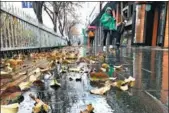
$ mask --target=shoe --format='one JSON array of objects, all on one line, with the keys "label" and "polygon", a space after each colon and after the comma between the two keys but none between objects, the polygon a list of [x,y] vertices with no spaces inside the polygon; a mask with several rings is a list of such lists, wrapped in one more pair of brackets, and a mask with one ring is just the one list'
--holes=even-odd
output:
[{"label": "shoe", "polygon": [[110,53],[113,49],[113,45],[110,45],[109,47],[109,51]]},{"label": "shoe", "polygon": [[109,48],[112,49],[113,47],[113,45],[110,45]]},{"label": "shoe", "polygon": [[103,49],[104,53],[106,50],[106,46],[104,46]]}]

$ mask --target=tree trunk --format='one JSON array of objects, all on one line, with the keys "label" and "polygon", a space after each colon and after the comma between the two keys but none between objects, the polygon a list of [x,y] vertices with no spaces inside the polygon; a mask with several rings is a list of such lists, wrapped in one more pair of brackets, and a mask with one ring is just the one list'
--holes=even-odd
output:
[{"label": "tree trunk", "polygon": [[54,27],[54,31],[57,32],[57,20],[55,16],[54,19],[55,19],[53,23]]},{"label": "tree trunk", "polygon": [[63,33],[62,27],[62,23],[60,19],[58,17],[59,25],[59,30],[62,36],[64,36]]},{"label": "tree trunk", "polygon": [[56,8],[54,8],[53,20],[54,30],[56,33],[57,31],[57,22],[58,14],[56,10]]},{"label": "tree trunk", "polygon": [[42,13],[42,7],[44,2],[42,1],[37,1],[39,2],[35,1],[37,2],[33,2],[33,8],[38,20],[38,22],[43,24]]},{"label": "tree trunk", "polygon": [[55,23],[54,25],[54,29],[53,27],[54,32],[57,32],[57,27]]}]

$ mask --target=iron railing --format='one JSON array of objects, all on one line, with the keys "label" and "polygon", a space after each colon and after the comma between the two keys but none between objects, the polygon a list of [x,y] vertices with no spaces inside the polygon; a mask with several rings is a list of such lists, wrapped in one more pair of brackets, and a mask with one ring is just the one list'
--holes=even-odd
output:
[{"label": "iron railing", "polygon": [[16,8],[8,2],[0,2],[1,7],[0,8],[0,34],[1,38],[0,43],[1,47],[1,51],[12,50],[24,49],[35,48],[55,47],[57,46],[64,45],[66,44],[66,40],[62,38],[52,30],[41,24],[35,19],[26,14],[22,11]]}]

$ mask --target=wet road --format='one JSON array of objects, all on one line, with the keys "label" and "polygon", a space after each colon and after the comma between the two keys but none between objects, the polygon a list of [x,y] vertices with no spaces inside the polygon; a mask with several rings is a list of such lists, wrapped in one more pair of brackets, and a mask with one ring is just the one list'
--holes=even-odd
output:
[{"label": "wet road", "polygon": [[[57,81],[59,81],[62,85],[61,88],[57,89],[57,90],[50,88],[47,84],[49,84],[47,80],[46,85],[46,87],[45,91],[38,91],[33,88],[29,91],[24,94],[25,98],[24,102],[21,103],[21,105],[19,113],[31,113],[31,109],[33,105],[34,102],[30,99],[28,95],[31,93],[36,94],[34,95],[38,94],[43,101],[48,103],[52,108],[52,113],[78,113],[86,108],[86,105],[92,103],[95,109],[95,113],[100,113],[100,111],[104,110],[105,112],[106,113],[113,113],[113,111],[109,105],[107,103],[106,98],[102,96],[98,96],[90,94],[89,92],[92,88],[90,85],[87,75],[88,74],[79,75],[81,74],[77,73],[71,72],[73,73],[70,73],[62,75],[62,79]],[[76,81],[74,80],[70,81],[69,78],[70,75],[74,77],[75,76],[82,76],[82,81]]]},{"label": "wet road", "polygon": [[28,96],[29,93],[38,94],[42,100],[50,105],[52,109],[52,113],[79,113],[80,111],[85,109],[87,104],[92,103],[95,109],[94,113],[166,113],[168,112],[167,108],[168,104],[168,51],[145,49],[131,48],[133,49],[122,49],[114,54],[110,54],[107,59],[109,64],[113,65],[124,64],[124,70],[120,72],[114,73],[114,76],[118,76],[119,79],[124,79],[124,77],[132,76],[136,78],[136,83],[135,87],[125,92],[119,91],[115,89],[111,89],[105,96],[101,96],[90,94],[89,90],[97,87],[92,86],[89,81],[86,74],[82,75],[82,80],[81,82],[77,82],[74,80],[70,81],[68,76],[81,76],[77,73],[71,73],[63,74],[61,79],[57,81],[61,83],[62,87],[56,90],[50,88],[48,84],[49,80],[45,82],[46,86],[44,91],[38,91],[33,88],[29,91],[24,94],[25,100],[21,104],[20,108],[19,113],[31,113],[34,102]]}]

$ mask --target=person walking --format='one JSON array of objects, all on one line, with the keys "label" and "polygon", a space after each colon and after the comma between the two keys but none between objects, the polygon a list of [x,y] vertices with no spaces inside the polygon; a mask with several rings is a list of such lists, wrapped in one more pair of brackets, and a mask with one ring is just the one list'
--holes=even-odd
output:
[{"label": "person walking", "polygon": [[112,12],[113,12],[111,8],[109,7],[107,7],[105,12],[102,16],[100,20],[103,27],[104,38],[103,39],[103,51],[106,51],[106,40],[108,32],[110,35],[110,41],[109,39],[110,45],[109,47],[110,49],[113,48],[113,41],[115,37],[116,31],[116,21],[114,16],[113,18]]},{"label": "person walking", "polygon": [[89,30],[88,34],[89,42],[89,47],[92,47],[93,45],[94,40],[95,36],[95,34],[94,30]]},{"label": "person walking", "polygon": [[116,36],[117,40],[116,38],[116,45],[118,49],[120,46],[121,35],[123,34],[125,25],[126,25],[127,21],[125,19],[124,21],[117,24],[117,32]]}]

